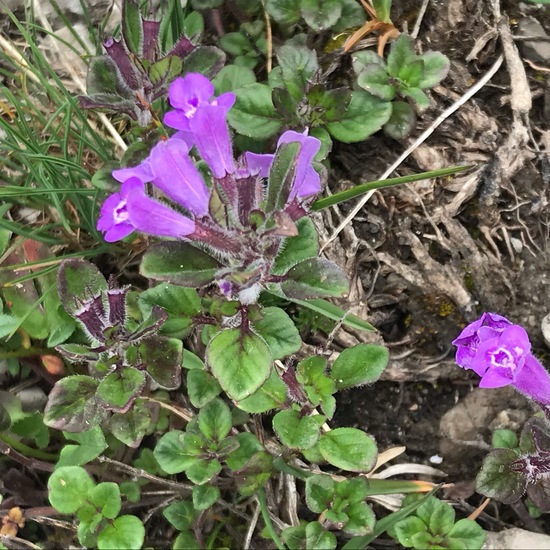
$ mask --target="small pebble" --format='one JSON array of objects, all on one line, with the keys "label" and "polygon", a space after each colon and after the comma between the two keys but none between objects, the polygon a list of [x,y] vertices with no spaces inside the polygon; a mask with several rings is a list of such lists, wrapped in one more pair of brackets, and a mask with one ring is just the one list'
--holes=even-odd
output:
[{"label": "small pebble", "polygon": [[439,465],[443,462],[443,458],[439,455],[432,455],[429,460],[431,464]]}]

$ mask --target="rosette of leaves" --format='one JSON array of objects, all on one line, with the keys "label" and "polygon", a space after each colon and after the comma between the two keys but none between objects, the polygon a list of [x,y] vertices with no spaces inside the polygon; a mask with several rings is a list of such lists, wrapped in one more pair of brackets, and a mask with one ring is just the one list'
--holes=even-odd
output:
[{"label": "rosette of leaves", "polygon": [[542,512],[550,512],[550,433],[547,423],[541,418],[533,417],[524,425],[518,445],[514,438],[510,438],[507,442],[500,438],[501,447],[490,452],[484,460],[482,467],[476,479],[476,490],[482,494],[506,504],[511,504],[518,501],[526,494],[529,498]]},{"label": "rosette of leaves", "polygon": [[424,90],[432,88],[445,78],[450,68],[450,63],[447,57],[440,52],[428,51],[421,55],[415,55],[412,38],[402,33],[393,43],[386,61],[374,52],[369,50],[354,53],[352,59],[354,70],[357,76],[357,85],[373,96],[386,103],[390,108],[390,116],[383,126],[384,133],[396,139],[401,139],[407,136],[414,128],[417,112],[421,113],[429,107],[430,101]]},{"label": "rosette of leaves", "polygon": [[110,417],[109,425],[114,435],[128,445],[137,445],[152,423],[152,410],[143,403],[134,403],[147,387],[160,387],[166,389],[175,389],[181,384],[182,340],[159,335],[158,331],[167,318],[166,311],[157,305],[151,306],[149,316],[140,322],[130,316],[129,287],[116,288],[112,280],[108,283],[95,265],[85,260],[72,259],[62,262],[58,274],[58,291],[65,310],[79,323],[89,343],[66,343],[56,347],[57,351],[71,362],[87,364],[91,375],[79,374],[66,377],[57,382],[49,396],[45,412],[45,423],[49,426],[69,432],[85,431],[104,422]]},{"label": "rosette of leaves", "polygon": [[[414,514],[398,522],[387,532],[404,547],[417,549],[464,548],[478,550],[482,547],[485,540],[485,532],[475,521],[468,519],[462,519],[455,522],[455,512],[451,505],[438,499],[434,496],[430,496],[416,508]],[[402,504],[402,509],[422,497],[418,495],[407,495]]]},{"label": "rosette of leaves", "polygon": [[214,81],[218,93],[230,90],[237,96],[235,105],[228,114],[228,121],[239,134],[258,140],[265,140],[277,134],[282,128],[309,129],[311,135],[321,140],[323,144],[317,160],[325,159],[332,146],[332,138],[348,143],[362,141],[382,128],[390,119],[391,105],[386,101],[362,90],[350,90],[344,87],[330,88],[319,64],[316,52],[305,45],[305,35],[299,35],[285,43],[277,52],[276,57],[278,64],[269,74],[268,83],[258,83],[252,70],[232,65],[224,67]]},{"label": "rosette of leaves", "polygon": [[80,106],[89,109],[104,109],[128,115],[145,128],[152,119],[152,102],[166,95],[169,84],[177,76],[190,72],[202,72],[212,78],[225,63],[225,55],[219,48],[196,46],[191,40],[196,40],[203,27],[202,17],[196,11],[186,15],[179,2],[171,2],[168,14],[161,20],[145,19],[136,0],[124,0],[122,8],[121,35],[118,39],[109,38],[103,44],[106,54],[91,60],[87,78],[87,95],[79,97]]}]

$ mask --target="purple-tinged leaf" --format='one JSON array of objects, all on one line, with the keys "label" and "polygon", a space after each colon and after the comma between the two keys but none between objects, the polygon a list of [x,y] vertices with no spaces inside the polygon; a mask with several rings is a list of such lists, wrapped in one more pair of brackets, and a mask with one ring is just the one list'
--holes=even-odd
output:
[{"label": "purple-tinged leaf", "polygon": [[[258,208],[263,198],[262,186],[258,184],[258,177],[250,176],[236,181],[235,189],[238,197],[238,214],[241,225],[246,226],[250,224],[250,213]],[[222,187],[225,192],[225,187]],[[229,180],[232,178],[226,178]]]},{"label": "purple-tinged leaf", "polygon": [[302,145],[298,142],[280,144],[270,169],[267,191],[266,206],[266,212],[270,213],[276,210],[282,210],[287,202],[290,193],[295,180],[299,161],[299,157]]},{"label": "purple-tinged leaf", "polygon": [[177,56],[181,58],[185,58],[189,53],[195,49],[195,46],[191,42],[186,36],[181,36],[177,41],[173,47],[166,55],[169,56]]},{"label": "purple-tinged leaf", "polygon": [[158,57],[159,49],[158,39],[161,22],[159,21],[155,21],[142,19],[143,33],[143,40],[142,49],[144,58],[150,61],[154,61]]},{"label": "purple-tinged leaf", "polygon": [[149,375],[158,386],[167,390],[173,390],[178,388],[181,383],[181,370],[183,350],[182,340],[157,336],[142,342],[139,347],[139,352],[141,361]]},{"label": "purple-tinged leaf", "polygon": [[57,286],[59,295],[64,308],[69,314],[74,315],[86,302],[91,301],[107,289],[107,284],[105,278],[94,264],[82,259],[69,259],[63,261],[59,268],[57,278]]},{"label": "purple-tinged leaf", "polygon": [[88,347],[83,345],[75,344],[63,344],[55,347],[56,351],[58,351],[63,357],[72,362],[78,362],[97,361],[99,358],[99,354],[93,351]]},{"label": "purple-tinged leaf", "polygon": [[120,441],[131,448],[138,448],[144,436],[151,431],[157,406],[159,405],[137,401],[131,409],[124,414],[116,413],[112,415],[108,422],[109,431]]},{"label": "purple-tinged leaf", "polygon": [[108,38],[103,44],[104,47],[107,53],[114,62],[125,84],[132,90],[139,90],[141,86],[140,78],[134,65],[131,60],[128,52],[123,43],[112,38]]},{"label": "purple-tinged leaf", "polygon": [[111,326],[123,325],[126,318],[126,297],[130,287],[126,286],[121,288],[110,288],[106,291],[109,308],[109,322]]},{"label": "purple-tinged leaf", "polygon": [[169,282],[174,284],[192,288],[198,288],[212,283],[218,271],[223,266],[209,255],[187,243],[177,242],[163,242],[151,246],[144,254],[140,268],[140,273],[144,276],[152,279]]},{"label": "purple-tinged leaf", "polygon": [[82,303],[81,307],[72,313],[72,314],[82,325],[86,333],[94,340],[101,342],[105,342],[104,330],[107,326],[106,321],[106,314],[103,302],[103,294],[101,293]]},{"label": "purple-tinged leaf", "polygon": [[47,404],[44,413],[44,421],[47,426],[69,432],[79,432],[87,430],[102,423],[108,417],[108,413],[104,406],[97,401],[96,394],[99,382],[88,376],[78,375],[66,377],[56,383],[49,395]]},{"label": "purple-tinged leaf", "polygon": [[128,337],[128,341],[132,343],[138,342],[144,339],[150,338],[157,334],[160,327],[164,324],[168,317],[167,312],[161,307],[157,305],[152,306],[150,316]]},{"label": "purple-tinged leaf", "polygon": [[97,94],[113,94],[118,95],[120,91],[118,84],[117,71],[115,63],[110,57],[104,56],[92,58],[88,69],[86,85],[86,91],[89,96]]},{"label": "purple-tinged leaf", "polygon": [[79,104],[80,107],[86,109],[106,109],[126,114],[134,119],[138,118],[135,112],[135,103],[132,101],[115,94],[98,93],[88,96],[78,96]]},{"label": "purple-tinged leaf", "polygon": [[124,367],[107,375],[100,383],[97,389],[97,397],[103,402],[106,409],[116,412],[123,413],[129,410],[135,400],[141,393],[145,385],[146,381],[144,373],[132,367]]}]

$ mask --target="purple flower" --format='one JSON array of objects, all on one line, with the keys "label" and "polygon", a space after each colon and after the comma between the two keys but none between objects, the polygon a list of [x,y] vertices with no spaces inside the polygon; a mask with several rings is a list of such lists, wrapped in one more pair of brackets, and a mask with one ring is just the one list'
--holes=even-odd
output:
[{"label": "purple flower", "polygon": [[480,388],[494,388],[511,385],[529,397],[542,404],[550,404],[550,375],[531,353],[531,346],[528,335],[524,328],[518,325],[514,325],[506,318],[496,314],[484,313],[480,319],[467,326],[453,343],[457,348],[456,359],[459,366],[473,370],[481,377]]},{"label": "purple flower", "polygon": [[169,88],[169,103],[176,109],[165,114],[164,121],[166,125],[184,132],[189,132],[201,156],[208,164],[216,178],[221,178],[234,172],[235,168],[229,131],[227,124],[227,113],[236,100],[235,94],[228,92],[214,98],[214,86],[206,77],[198,73],[190,73],[184,77],[176,79]]},{"label": "purple flower", "polygon": [[[291,202],[296,197],[306,197],[320,192],[321,188],[320,177],[313,167],[312,163],[315,156],[320,149],[321,143],[318,139],[307,135],[307,133],[300,133],[293,131],[286,131],[280,137],[278,141],[278,146],[284,143],[300,142],[301,146],[298,159],[295,178],[287,202]],[[245,155],[247,166],[251,173],[257,174],[261,177],[267,177],[274,157],[272,154],[258,154],[247,152]]]},{"label": "purple flower", "polygon": [[158,143],[151,151],[150,162],[154,185],[170,198],[201,218],[208,213],[209,197],[210,193],[193,161],[188,155],[189,149],[185,142],[181,140],[170,140]]},{"label": "purple flower", "polygon": [[178,213],[167,206],[150,198],[145,194],[144,183],[137,177],[132,177],[123,183],[120,193],[112,194],[103,204],[97,226],[98,230],[105,232],[105,240],[109,242],[119,241],[135,230],[155,236],[179,238],[189,235],[195,231],[194,221]]}]

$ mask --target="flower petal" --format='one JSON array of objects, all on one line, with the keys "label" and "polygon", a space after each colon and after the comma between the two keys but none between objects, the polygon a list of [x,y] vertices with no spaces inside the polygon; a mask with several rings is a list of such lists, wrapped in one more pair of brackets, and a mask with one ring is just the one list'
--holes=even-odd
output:
[{"label": "flower petal", "polygon": [[184,141],[171,139],[166,142],[161,142],[154,147],[151,153],[151,164],[154,177],[154,184],[169,197],[199,217],[203,216],[208,212],[209,192],[198,170],[188,154],[188,147]]},{"label": "flower petal", "polygon": [[126,181],[130,178],[134,177],[138,178],[141,182],[146,183],[152,181],[153,177],[150,164],[149,159],[145,159],[143,162],[136,166],[123,168],[112,171],[112,175],[117,181],[122,182]]},{"label": "flower petal", "polygon": [[260,154],[249,152],[245,152],[244,155],[245,160],[248,171],[251,175],[257,175],[262,178],[268,177],[270,168],[272,164],[274,158],[274,154]]},{"label": "flower petal", "polygon": [[484,388],[496,388],[506,386],[512,384],[513,382],[512,378],[508,369],[498,368],[492,368],[487,371],[483,376],[479,384],[479,387]]},{"label": "flower petal", "polygon": [[163,237],[181,238],[194,232],[195,226],[194,221],[176,212],[170,208],[148,197],[143,188],[133,190],[128,194],[127,203],[127,207],[130,223],[139,231],[152,235]]},{"label": "flower petal", "polygon": [[170,86],[168,94],[170,105],[175,108],[183,110],[187,116],[193,115],[194,111],[200,104],[207,103],[214,94],[214,86],[207,77],[199,73],[189,73],[184,77],[175,79]]},{"label": "flower petal", "polygon": [[216,178],[222,178],[227,174],[232,174],[235,170],[235,165],[227,121],[227,111],[222,107],[211,105],[207,105],[198,109],[194,116],[190,120],[190,129],[193,133],[196,146],[202,158],[206,161]]},{"label": "flower petal", "polygon": [[285,131],[278,140],[278,145],[283,143],[298,142],[302,145],[299,155],[294,184],[289,196],[289,201],[296,197],[303,197],[317,193],[321,191],[320,178],[313,168],[312,163],[315,156],[319,150],[321,145],[320,140],[311,136],[293,131]]}]

